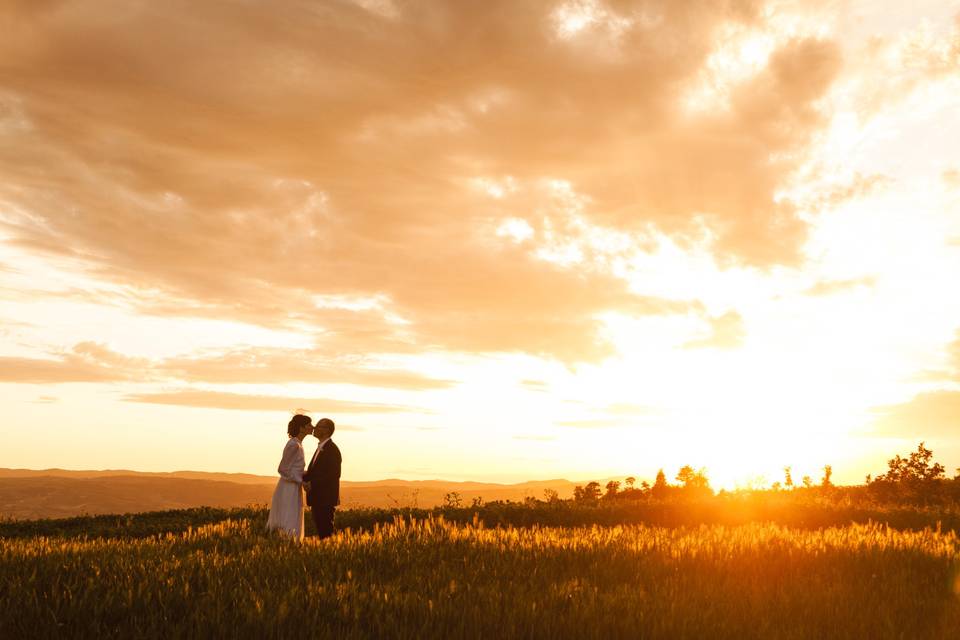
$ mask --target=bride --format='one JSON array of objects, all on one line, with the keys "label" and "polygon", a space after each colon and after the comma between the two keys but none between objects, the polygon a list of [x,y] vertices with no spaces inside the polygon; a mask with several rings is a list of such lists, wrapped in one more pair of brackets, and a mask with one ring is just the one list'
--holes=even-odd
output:
[{"label": "bride", "polygon": [[311,420],[308,416],[297,414],[288,423],[288,440],[284,448],[278,471],[281,477],[273,494],[267,525],[267,530],[277,530],[298,540],[304,537],[304,504],[302,486],[305,463],[304,453],[302,443],[303,439],[313,431]]}]

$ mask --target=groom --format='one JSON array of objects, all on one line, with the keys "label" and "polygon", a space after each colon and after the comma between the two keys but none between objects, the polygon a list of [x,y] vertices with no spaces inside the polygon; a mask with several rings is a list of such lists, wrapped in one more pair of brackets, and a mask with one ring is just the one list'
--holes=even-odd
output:
[{"label": "groom", "polygon": [[327,417],[317,421],[313,434],[320,442],[304,475],[304,484],[307,490],[307,503],[311,508],[311,513],[320,539],[332,536],[335,506],[339,504],[339,486],[342,458],[339,448],[331,439],[335,429],[335,423]]}]

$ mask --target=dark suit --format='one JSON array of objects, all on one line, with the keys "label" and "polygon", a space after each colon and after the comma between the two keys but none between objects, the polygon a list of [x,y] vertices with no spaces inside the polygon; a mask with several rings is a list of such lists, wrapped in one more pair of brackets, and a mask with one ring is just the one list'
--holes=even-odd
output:
[{"label": "dark suit", "polygon": [[311,512],[319,537],[324,538],[332,535],[335,506],[340,503],[339,492],[342,458],[339,448],[332,440],[328,440],[321,451],[313,458],[304,476],[304,480],[310,482],[310,489],[307,493],[307,503],[311,508]]}]

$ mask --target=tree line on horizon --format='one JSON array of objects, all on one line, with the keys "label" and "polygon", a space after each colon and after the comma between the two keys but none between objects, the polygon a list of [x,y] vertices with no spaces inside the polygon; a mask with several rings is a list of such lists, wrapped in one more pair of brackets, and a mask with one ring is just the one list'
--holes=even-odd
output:
[{"label": "tree line on horizon", "polygon": [[[897,455],[887,461],[887,472],[874,476],[868,474],[863,485],[837,486],[832,481],[833,467],[825,464],[820,481],[815,481],[809,476],[803,476],[799,484],[794,482],[791,466],[784,467],[784,480],[775,482],[767,489],[739,489],[731,492],[721,489],[718,493],[711,488],[706,468],[695,469],[688,464],[681,467],[675,477],[676,484],[669,483],[662,467],[658,472],[652,484],[642,480],[638,486],[636,477],[626,477],[623,482],[612,480],[603,485],[595,481],[575,486],[572,501],[587,504],[620,500],[700,499],[729,494],[768,492],[797,492],[835,498],[869,498],[876,501],[921,504],[952,502],[960,503],[960,467],[952,479],[947,479],[944,465],[933,461],[933,452],[921,441],[916,450],[904,457]],[[549,489],[544,492],[546,502],[559,502],[558,492]]]}]

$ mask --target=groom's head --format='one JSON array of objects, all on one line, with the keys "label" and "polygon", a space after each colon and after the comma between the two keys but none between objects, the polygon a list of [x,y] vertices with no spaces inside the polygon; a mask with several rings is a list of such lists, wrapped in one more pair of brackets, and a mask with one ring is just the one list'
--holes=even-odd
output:
[{"label": "groom's head", "polygon": [[335,427],[333,420],[327,418],[323,418],[318,420],[315,426],[313,434],[317,439],[322,440],[332,437]]}]

